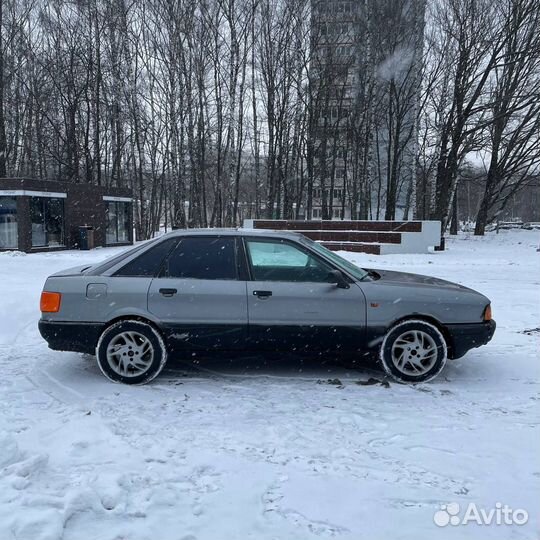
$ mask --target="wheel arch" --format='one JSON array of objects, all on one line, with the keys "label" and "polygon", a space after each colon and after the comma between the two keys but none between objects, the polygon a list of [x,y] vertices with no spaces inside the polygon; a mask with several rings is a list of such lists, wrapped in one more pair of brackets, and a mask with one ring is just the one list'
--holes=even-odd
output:
[{"label": "wheel arch", "polygon": [[393,321],[386,330],[387,332],[394,327],[399,324],[406,321],[413,320],[417,320],[424,321],[433,325],[440,331],[442,335],[445,340],[448,351],[448,358],[453,358],[453,342],[450,334],[446,326],[442,323],[436,318],[430,315],[422,314],[409,314],[404,316]]},{"label": "wheel arch", "polygon": [[145,323],[154,328],[159,334],[163,338],[165,338],[163,330],[160,325],[156,321],[142,315],[138,314],[129,315],[125,314],[126,315],[120,315],[106,322],[103,327],[102,333],[104,332],[113,325],[119,322],[128,321],[135,321]]}]

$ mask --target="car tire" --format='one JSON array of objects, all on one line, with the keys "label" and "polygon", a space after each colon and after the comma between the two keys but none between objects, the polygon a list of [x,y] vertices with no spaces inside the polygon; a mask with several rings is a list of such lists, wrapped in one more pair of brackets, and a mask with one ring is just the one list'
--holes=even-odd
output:
[{"label": "car tire", "polygon": [[98,365],[103,374],[112,382],[138,385],[145,384],[153,380],[162,370],[167,360],[167,350],[163,339],[158,330],[151,325],[142,321],[132,320],[123,320],[113,324],[105,329],[98,342],[96,349],[96,356]]},{"label": "car tire", "polygon": [[396,381],[402,383],[415,383],[426,382],[435,378],[442,370],[446,364],[448,352],[445,338],[436,326],[426,321],[420,320],[405,320],[397,324],[388,330],[382,342],[379,354],[379,359],[385,372]]}]

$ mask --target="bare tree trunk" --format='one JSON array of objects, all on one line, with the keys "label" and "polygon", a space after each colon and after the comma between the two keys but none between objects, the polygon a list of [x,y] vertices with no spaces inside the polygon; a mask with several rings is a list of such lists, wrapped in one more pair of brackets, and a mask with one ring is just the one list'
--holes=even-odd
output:
[{"label": "bare tree trunk", "polygon": [[4,47],[3,16],[4,0],[0,0],[0,178],[6,177],[7,173],[6,161],[7,155],[7,146],[5,122],[4,83],[5,85],[4,76]]}]

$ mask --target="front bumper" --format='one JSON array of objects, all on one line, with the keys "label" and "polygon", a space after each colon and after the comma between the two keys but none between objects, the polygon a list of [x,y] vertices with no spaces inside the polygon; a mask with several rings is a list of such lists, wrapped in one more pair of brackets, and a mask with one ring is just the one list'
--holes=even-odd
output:
[{"label": "front bumper", "polygon": [[104,325],[99,323],[73,322],[62,322],[39,320],[38,327],[41,335],[47,342],[50,349],[61,351],[71,351],[91,354],[95,354],[96,346],[103,329]]},{"label": "front bumper", "polygon": [[494,320],[490,320],[482,323],[462,324],[454,324],[446,325],[450,339],[450,346],[449,357],[455,359],[460,358],[466,354],[470,349],[479,347],[488,343],[492,338],[496,328],[496,324]]}]

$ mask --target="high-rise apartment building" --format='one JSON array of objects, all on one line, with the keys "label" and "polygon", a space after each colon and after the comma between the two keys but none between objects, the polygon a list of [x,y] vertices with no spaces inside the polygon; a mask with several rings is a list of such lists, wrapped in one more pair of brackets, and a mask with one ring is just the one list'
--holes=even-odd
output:
[{"label": "high-rise apartment building", "polygon": [[424,0],[312,0],[312,58],[309,69],[312,82],[311,105],[314,117],[311,130],[314,159],[314,185],[311,204],[311,218],[316,219],[380,218],[395,219],[412,194],[414,181],[414,164],[416,149],[416,122],[420,85],[420,60],[422,52],[424,8]]}]

